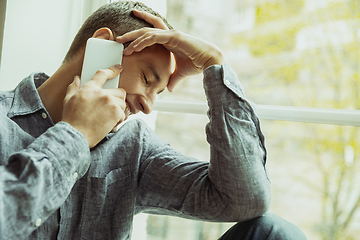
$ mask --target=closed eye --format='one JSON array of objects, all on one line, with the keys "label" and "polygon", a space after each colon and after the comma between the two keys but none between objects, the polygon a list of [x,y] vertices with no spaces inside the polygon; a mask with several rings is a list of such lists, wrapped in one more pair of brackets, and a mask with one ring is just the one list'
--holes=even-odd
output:
[{"label": "closed eye", "polygon": [[158,95],[164,91],[164,89],[161,90],[157,93]]},{"label": "closed eye", "polygon": [[147,85],[148,83],[148,82],[147,78],[145,74],[143,74],[144,80]]}]

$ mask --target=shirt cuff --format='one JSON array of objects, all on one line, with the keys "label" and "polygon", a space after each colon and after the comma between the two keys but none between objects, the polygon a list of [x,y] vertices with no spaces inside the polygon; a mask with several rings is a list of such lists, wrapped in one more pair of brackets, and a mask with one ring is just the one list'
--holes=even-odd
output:
[{"label": "shirt cuff", "polygon": [[[227,102],[234,96],[237,98],[242,100],[247,108],[250,109],[249,105],[253,105],[246,99],[244,90],[242,85],[238,79],[236,74],[234,70],[227,64],[220,65],[214,65],[207,68],[204,72],[204,86],[205,92],[207,96],[209,107]],[[229,95],[229,91],[232,93],[230,97]]]},{"label": "shirt cuff", "polygon": [[75,181],[85,175],[90,165],[90,152],[88,143],[82,134],[66,122],[60,122],[48,129],[40,138],[46,138],[42,140],[48,143],[44,144],[30,146],[33,150],[42,152],[46,155],[56,171],[63,177]]}]

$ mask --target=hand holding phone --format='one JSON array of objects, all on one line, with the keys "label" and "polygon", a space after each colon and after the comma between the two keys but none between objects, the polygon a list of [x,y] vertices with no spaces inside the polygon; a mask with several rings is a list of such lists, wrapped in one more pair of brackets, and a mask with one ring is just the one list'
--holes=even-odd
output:
[{"label": "hand holding phone", "polygon": [[127,118],[126,117],[125,110],[127,106],[125,101],[126,97],[126,93],[124,89],[120,88],[108,89],[102,89],[103,85],[108,79],[112,79],[122,71],[122,67],[116,67],[118,66],[113,66],[108,69],[102,69],[101,71],[97,71],[90,81],[92,81],[80,88],[80,79],[77,75],[73,82],[68,87],[66,95],[64,99],[62,117],[61,121],[67,122],[76,129],[81,132],[88,142],[90,148],[95,146],[99,142],[116,126]]}]

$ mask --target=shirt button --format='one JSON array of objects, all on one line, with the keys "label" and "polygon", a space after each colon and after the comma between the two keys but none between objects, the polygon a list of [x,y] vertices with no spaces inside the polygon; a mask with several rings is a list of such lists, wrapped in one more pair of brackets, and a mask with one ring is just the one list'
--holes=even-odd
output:
[{"label": "shirt button", "polygon": [[77,179],[78,175],[77,171],[76,173],[75,171],[72,176],[74,178],[72,179]]},{"label": "shirt button", "polygon": [[42,113],[42,118],[45,119],[47,118],[47,114],[46,113]]},{"label": "shirt button", "polygon": [[38,218],[35,222],[35,227],[39,227],[40,226],[42,222],[41,218]]},{"label": "shirt button", "polygon": [[227,78],[225,81],[225,83],[228,87],[231,83]]}]

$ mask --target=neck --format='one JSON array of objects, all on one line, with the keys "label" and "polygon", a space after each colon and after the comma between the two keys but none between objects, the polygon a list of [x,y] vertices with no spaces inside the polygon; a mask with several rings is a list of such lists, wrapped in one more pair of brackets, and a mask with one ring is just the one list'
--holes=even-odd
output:
[{"label": "neck", "polygon": [[66,94],[68,85],[72,83],[76,75],[80,76],[81,72],[82,60],[78,59],[72,59],[71,61],[63,63],[57,71],[46,81],[37,89],[41,99],[46,109],[49,113],[51,118],[55,124],[62,120],[63,102],[64,98]]}]

